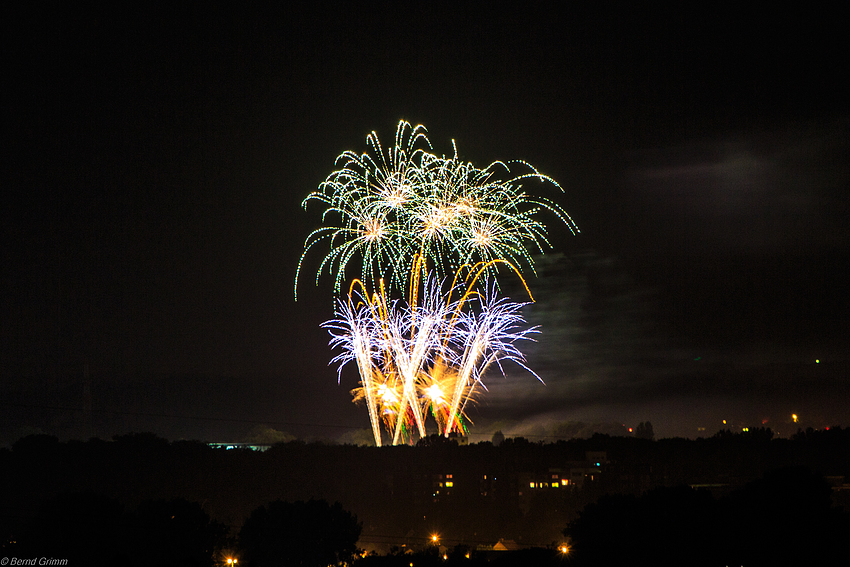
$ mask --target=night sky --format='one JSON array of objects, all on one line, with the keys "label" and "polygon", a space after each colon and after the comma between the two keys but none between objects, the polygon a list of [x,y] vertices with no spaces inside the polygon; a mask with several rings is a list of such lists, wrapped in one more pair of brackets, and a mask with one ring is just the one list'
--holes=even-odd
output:
[{"label": "night sky", "polygon": [[[551,223],[553,251],[538,260],[539,277],[528,279],[538,301],[525,315],[543,331],[525,351],[546,385],[515,366],[487,377],[488,392],[471,412],[473,441],[488,440],[495,429],[544,440],[555,423],[567,421],[633,426],[649,419],[659,437],[710,435],[723,427],[766,426],[793,434],[792,412],[804,426],[850,425],[848,189],[850,185],[850,69],[843,17],[813,8],[660,9],[476,3],[364,3],[360,6],[313,3],[291,8],[198,3],[88,8],[65,3],[1,9],[6,103],[3,107],[2,244],[0,255],[0,442],[38,431],[74,439],[150,430],[169,439],[237,440],[260,425],[305,438],[361,440],[369,425],[366,410],[350,402],[358,378],[352,367],[338,379],[321,322],[333,316],[332,280],[305,278],[296,303],[293,296],[294,273],[306,235],[320,224],[319,208],[301,209],[301,200],[327,176],[342,150],[364,151],[371,130],[390,142],[400,119],[426,126],[436,154],[451,154],[453,138],[462,158],[483,166],[495,160],[525,159],[561,183],[565,194],[554,195],[582,229],[578,237]],[[306,269],[316,271],[323,253],[308,255]]]}]

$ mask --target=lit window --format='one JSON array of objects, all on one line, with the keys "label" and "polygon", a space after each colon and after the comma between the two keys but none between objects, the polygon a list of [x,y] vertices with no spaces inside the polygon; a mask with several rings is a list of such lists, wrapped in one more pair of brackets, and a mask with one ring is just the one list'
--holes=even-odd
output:
[{"label": "lit window", "polygon": [[448,479],[454,478],[452,474],[448,474],[444,476]]},{"label": "lit window", "polygon": [[556,482],[552,482],[554,483],[551,483],[552,488],[558,488],[559,486],[560,485]]},{"label": "lit window", "polygon": [[445,484],[446,487],[453,487],[453,481],[447,481]]},{"label": "lit window", "polygon": [[530,482],[529,485],[530,488],[535,488],[535,484],[534,482]]}]

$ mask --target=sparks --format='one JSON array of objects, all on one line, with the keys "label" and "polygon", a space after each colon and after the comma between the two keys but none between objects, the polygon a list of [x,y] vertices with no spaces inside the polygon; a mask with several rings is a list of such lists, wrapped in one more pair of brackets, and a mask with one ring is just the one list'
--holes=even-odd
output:
[{"label": "sparks", "polygon": [[296,299],[298,281],[308,253],[319,246],[329,247],[316,272],[316,283],[326,270],[334,279],[334,293],[339,295],[348,279],[349,265],[359,265],[360,277],[351,281],[348,294],[336,302],[335,317],[322,325],[331,334],[330,347],[340,350],[331,361],[337,365],[340,380],[342,368],[353,361],[360,373],[360,385],[352,391],[355,402],[365,402],[376,445],[381,446],[384,432],[394,445],[426,436],[426,423],[433,418],[441,435],[467,431],[466,409],[485,388],[483,378],[488,369],[510,360],[540,379],[527,365],[517,344],[538,331],[527,327],[520,311],[525,304],[499,297],[498,268],[505,265],[517,275],[533,301],[521,269],[535,270],[532,254],[551,248],[541,213],[553,215],[574,234],[579,233],[574,221],[556,202],[526,193],[522,185],[532,181],[562,187],[525,161],[494,162],[482,169],[460,159],[454,143],[452,157],[434,155],[425,127],[399,121],[393,146],[384,149],[375,131],[367,136],[367,151],[361,154],[348,150],[337,157],[336,168],[302,204],[318,203],[323,207],[322,225],[308,235],[295,273]]},{"label": "sparks", "polygon": [[560,190],[559,184],[524,161],[495,162],[482,169],[460,159],[456,147],[452,158],[433,154],[424,128],[402,121],[398,124],[394,146],[384,149],[374,131],[367,138],[368,150],[361,155],[348,150],[337,158],[338,169],[332,172],[320,186],[304,200],[303,207],[317,201],[323,208],[322,226],[308,235],[296,274],[296,287],[305,258],[312,249],[323,242],[330,248],[320,263],[315,280],[326,270],[334,277],[335,293],[342,290],[348,264],[359,260],[362,280],[374,287],[379,278],[386,277],[391,289],[402,290],[414,255],[423,255],[439,277],[446,277],[453,266],[498,258],[533,269],[532,253],[550,248],[545,224],[538,218],[543,211],[552,214],[574,233],[578,232],[576,225],[560,206],[545,198],[530,195],[523,190],[523,183],[534,181],[547,183]]},{"label": "sparks", "polygon": [[476,387],[483,389],[483,377],[487,368],[510,360],[527,369],[523,355],[515,343],[521,340],[529,340],[537,328],[526,328],[520,311],[524,304],[498,297],[493,283],[485,284],[481,292],[460,294],[460,299],[446,303],[444,293],[434,277],[428,277],[424,284],[422,305],[411,305],[400,300],[390,301],[378,291],[371,297],[358,293],[338,303],[337,318],[322,325],[331,333],[331,346],[342,350],[331,362],[339,364],[338,373],[348,362],[356,362],[360,375],[360,387],[353,391],[355,400],[365,400],[369,413],[376,445],[382,444],[381,425],[387,429],[394,445],[403,442],[414,432],[426,436],[425,423],[429,409],[437,423],[440,433],[446,436],[462,428],[466,407],[472,400]]}]

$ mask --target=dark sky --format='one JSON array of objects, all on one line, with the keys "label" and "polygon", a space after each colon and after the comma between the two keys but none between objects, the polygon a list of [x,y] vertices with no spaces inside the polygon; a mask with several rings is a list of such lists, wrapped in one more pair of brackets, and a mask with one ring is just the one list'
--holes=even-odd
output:
[{"label": "dark sky", "polygon": [[[4,76],[10,101],[2,108],[4,139],[0,313],[0,440],[39,430],[66,438],[150,430],[169,438],[236,439],[258,424],[306,437],[355,437],[368,427],[367,412],[349,401],[357,376],[345,371],[338,386],[322,321],[332,317],[332,281],[308,282],[297,304],[293,297],[294,272],[305,237],[320,222],[318,209],[301,210],[301,200],[324,179],[343,150],[363,151],[370,130],[389,142],[400,118],[427,126],[436,153],[450,153],[455,139],[461,156],[482,166],[496,160],[525,159],[560,182],[566,192],[557,198],[583,230],[577,238],[553,224],[554,253],[540,260],[540,277],[528,281],[538,300],[526,316],[543,330],[527,356],[547,385],[515,368],[488,377],[489,392],[472,412],[474,441],[488,439],[494,430],[546,436],[555,422],[571,420],[632,425],[650,419],[659,436],[710,434],[725,426],[762,425],[792,433],[791,412],[814,427],[850,423],[847,191],[850,186],[848,51],[841,18],[827,9],[629,9],[441,3],[336,5],[311,2],[292,8],[195,3],[89,8],[66,3],[2,9]],[[316,270],[319,252],[306,265]]]}]

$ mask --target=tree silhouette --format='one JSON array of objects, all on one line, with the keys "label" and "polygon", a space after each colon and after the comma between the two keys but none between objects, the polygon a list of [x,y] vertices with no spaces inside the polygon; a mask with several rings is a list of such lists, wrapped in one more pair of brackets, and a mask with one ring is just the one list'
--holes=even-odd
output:
[{"label": "tree silhouette", "polygon": [[638,497],[631,495],[607,495],[586,507],[564,532],[575,542],[575,565],[716,565],[717,550],[710,545],[714,538],[711,534],[717,524],[715,503],[709,493],[681,486],[656,488]]},{"label": "tree silhouette", "polygon": [[637,427],[635,433],[635,438],[641,439],[654,440],[654,431],[651,422],[647,421],[648,422],[641,422]]},{"label": "tree silhouette", "polygon": [[140,504],[130,521],[130,525],[128,546],[135,557],[140,559],[144,564],[151,565],[211,566],[213,562],[214,550],[225,542],[227,529],[223,524],[211,520],[200,504],[182,499],[146,501]]},{"label": "tree silhouette", "polygon": [[421,438],[416,442],[416,447],[439,447],[458,446],[457,435],[446,437],[437,433]]},{"label": "tree silhouette", "polygon": [[344,510],[338,502],[332,505],[323,500],[311,500],[306,502],[300,501],[291,503],[278,500],[254,510],[243,526],[239,534],[239,545],[249,566],[263,567],[282,566],[321,567],[351,561],[357,551],[356,546],[362,527],[355,516]]},{"label": "tree silhouette", "polygon": [[126,558],[122,543],[124,533],[122,526],[124,517],[122,506],[117,501],[106,496],[90,492],[62,494],[47,502],[36,515],[26,525],[13,552],[17,557],[45,557],[68,558],[69,564],[94,566],[120,564],[122,557]]},{"label": "tree silhouette", "polygon": [[728,532],[725,536],[728,561],[746,565],[847,565],[847,536],[850,532],[850,514],[832,505],[831,488],[823,478],[804,467],[789,467],[769,472],[761,479],[752,482],[729,495],[725,502],[724,515]]},{"label": "tree silhouette", "polygon": [[799,467],[776,470],[715,501],[708,492],[695,490],[685,486],[656,488],[641,495],[606,495],[586,507],[564,532],[575,544],[574,563],[576,567],[584,565],[745,565],[770,567],[780,565],[846,565],[846,536],[850,531],[850,515],[832,505],[830,487],[824,480],[807,469]]},{"label": "tree silhouette", "polygon": [[501,430],[497,430],[493,435],[492,440],[492,444],[495,446],[499,446],[505,439],[505,437]]}]

